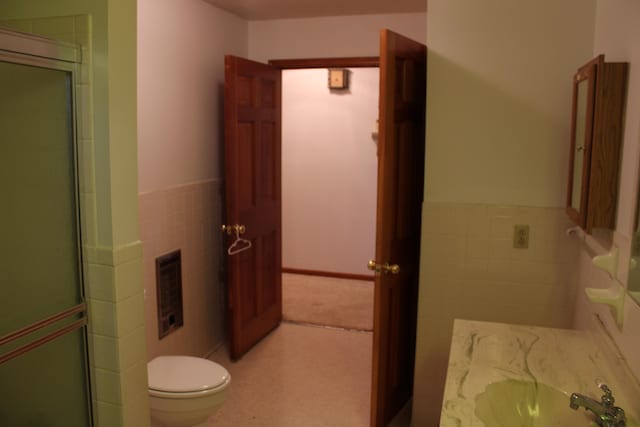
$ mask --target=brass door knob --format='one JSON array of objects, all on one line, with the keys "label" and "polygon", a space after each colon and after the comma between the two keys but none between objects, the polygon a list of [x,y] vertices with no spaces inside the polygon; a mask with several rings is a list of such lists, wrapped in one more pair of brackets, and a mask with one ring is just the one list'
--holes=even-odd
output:
[{"label": "brass door knob", "polygon": [[375,260],[370,260],[367,265],[367,268],[378,273],[393,274],[397,274],[400,272],[400,268],[398,264],[390,264],[387,262],[381,265],[376,263]]},{"label": "brass door knob", "polygon": [[400,270],[400,268],[398,264],[393,264],[385,263],[383,266],[383,270],[387,273],[395,274],[399,274]]}]

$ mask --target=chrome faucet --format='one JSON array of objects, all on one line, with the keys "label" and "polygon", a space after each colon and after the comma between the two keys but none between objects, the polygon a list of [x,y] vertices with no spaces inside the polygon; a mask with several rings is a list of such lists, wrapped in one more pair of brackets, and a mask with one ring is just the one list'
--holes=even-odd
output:
[{"label": "chrome faucet", "polygon": [[569,405],[572,409],[577,410],[580,406],[594,413],[597,418],[597,421],[600,427],[626,427],[626,417],[624,411],[620,408],[613,405],[615,400],[610,389],[604,384],[598,384],[599,388],[605,393],[601,398],[600,402],[578,393],[571,393]]}]

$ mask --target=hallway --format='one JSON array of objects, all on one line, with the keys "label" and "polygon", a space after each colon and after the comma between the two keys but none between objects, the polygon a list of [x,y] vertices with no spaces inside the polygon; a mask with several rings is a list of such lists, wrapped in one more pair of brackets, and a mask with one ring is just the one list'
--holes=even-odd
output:
[{"label": "hallway", "polygon": [[297,274],[282,274],[283,309],[283,320],[301,324],[323,325],[351,330],[368,331],[373,331],[373,309],[374,287],[373,280],[369,281]]}]

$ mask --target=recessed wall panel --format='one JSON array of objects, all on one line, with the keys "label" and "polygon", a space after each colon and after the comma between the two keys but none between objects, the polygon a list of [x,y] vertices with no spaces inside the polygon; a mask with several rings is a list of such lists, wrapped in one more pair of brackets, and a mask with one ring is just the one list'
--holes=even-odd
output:
[{"label": "recessed wall panel", "polygon": [[274,108],[276,104],[277,95],[276,90],[276,82],[271,80],[261,80],[261,107]]},{"label": "recessed wall panel", "polygon": [[262,285],[261,303],[264,310],[275,304],[277,299],[276,290],[277,286],[275,286],[276,281],[280,280],[279,274],[274,263],[274,255],[277,249],[278,237],[275,232],[268,234],[263,237],[261,246],[263,263],[261,267],[263,274],[263,280],[270,282]]},{"label": "recessed wall panel", "polygon": [[398,237],[402,239],[415,232],[415,225],[416,225],[414,212],[411,211],[416,195],[407,189],[415,188],[414,180],[417,179],[416,162],[412,157],[412,151],[411,147],[414,142],[414,133],[410,122],[403,122],[397,128],[397,161],[396,170],[405,172],[398,174],[397,187],[395,190],[398,210],[405,213],[399,216],[396,227]]},{"label": "recessed wall panel", "polygon": [[263,139],[260,144],[261,157],[262,161],[262,167],[260,173],[261,174],[259,182],[260,188],[260,196],[269,200],[275,200],[277,195],[276,190],[277,177],[276,176],[276,164],[277,160],[276,155],[275,124],[270,122],[265,122],[261,123],[262,131],[261,135]]},{"label": "recessed wall panel", "polygon": [[238,153],[241,159],[240,166],[243,170],[237,173],[239,181],[239,192],[237,195],[240,209],[250,207],[255,205],[256,197],[255,181],[253,173],[255,169],[254,165],[255,161],[255,140],[254,136],[255,128],[254,123],[249,122],[247,123],[240,123],[238,127],[238,136],[237,140],[238,146]]},{"label": "recessed wall panel", "polygon": [[[258,314],[256,294],[255,290],[256,286],[256,261],[255,250],[252,249],[244,251],[234,256],[240,257],[241,266],[239,276],[240,302],[235,306],[241,308],[241,317],[243,322],[248,322],[256,318]],[[251,242],[255,248],[255,240]]]},{"label": "recessed wall panel", "polygon": [[248,77],[238,76],[237,79],[236,93],[237,97],[237,102],[239,106],[251,106],[253,97],[252,90],[252,79]]}]

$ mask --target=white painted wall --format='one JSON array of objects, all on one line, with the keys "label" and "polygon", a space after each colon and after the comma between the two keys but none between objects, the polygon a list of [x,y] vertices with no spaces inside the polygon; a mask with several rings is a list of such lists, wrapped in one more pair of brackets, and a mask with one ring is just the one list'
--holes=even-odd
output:
[{"label": "white painted wall", "polygon": [[144,193],[179,185],[221,177],[222,110],[225,54],[246,56],[248,48],[247,22],[200,0],[185,0],[178,2],[160,2],[149,0],[138,0],[138,132],[139,192]]},{"label": "white painted wall", "polygon": [[[453,319],[457,317],[503,321],[513,323],[534,323],[551,326],[543,308],[526,315],[532,302],[553,306],[549,311],[572,310],[571,290],[560,284],[542,299],[534,286],[522,287],[515,294],[513,287],[504,285],[519,280],[571,278],[562,265],[549,277],[542,276],[537,262],[550,253],[565,253],[562,217],[555,220],[536,214],[524,218],[532,227],[532,245],[545,244],[516,254],[509,245],[513,230],[511,213],[517,213],[524,207],[564,207],[571,107],[571,78],[577,67],[592,57],[595,0],[516,2],[505,0],[430,0],[427,18],[428,65],[425,200],[432,207],[423,211],[423,236],[418,320],[414,402],[431,402],[413,406],[413,425],[430,426],[438,424]],[[490,221],[477,221],[484,216],[443,218],[454,234],[441,238],[442,246],[434,247],[431,235],[427,235],[433,216],[449,203],[484,203],[488,212],[498,212]],[[429,256],[429,249],[446,254],[462,253],[468,258],[451,257],[443,262],[441,257]],[[458,297],[452,295],[447,283],[452,280],[458,281]],[[531,275],[518,279],[523,265],[531,268]],[[468,295],[478,295],[475,303]],[[555,326],[570,326],[570,321]]]},{"label": "white painted wall", "polygon": [[258,21],[249,22],[249,58],[266,63],[270,59],[331,57],[374,56],[379,55],[379,33],[381,29],[387,28],[423,43],[425,42],[426,28],[426,15],[422,13],[403,14],[346,16],[316,18]]},{"label": "white painted wall", "polygon": [[289,70],[283,72],[282,179],[283,201],[283,266],[289,268],[369,275],[365,262],[375,256],[375,221],[377,178],[376,140],[372,137],[378,114],[379,68],[352,68],[350,75],[350,88],[347,92],[331,91],[327,88],[327,69]]}]

